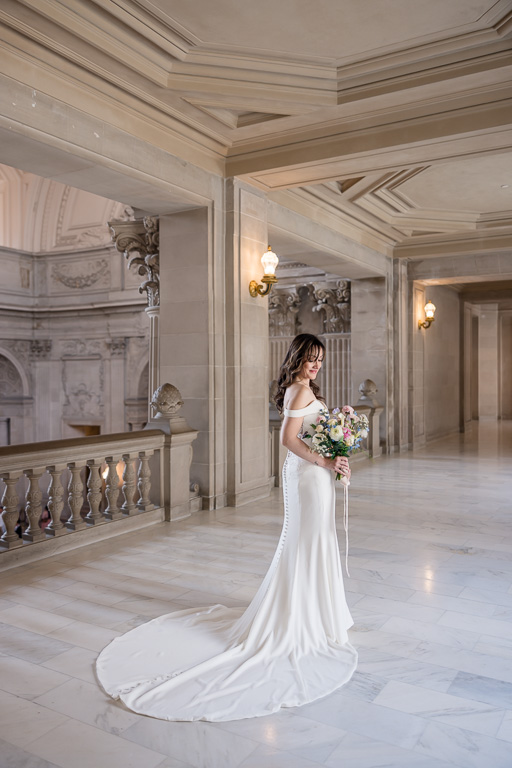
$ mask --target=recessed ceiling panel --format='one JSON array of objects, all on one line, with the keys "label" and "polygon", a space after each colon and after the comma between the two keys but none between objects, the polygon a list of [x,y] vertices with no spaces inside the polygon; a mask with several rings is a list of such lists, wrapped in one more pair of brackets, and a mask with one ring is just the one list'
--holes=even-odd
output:
[{"label": "recessed ceiling panel", "polygon": [[488,213],[505,211],[512,209],[512,152],[435,165],[407,180],[398,187],[397,192],[408,199],[418,209],[453,211],[472,213]]},{"label": "recessed ceiling panel", "polygon": [[217,0],[213,3],[202,0],[139,0],[140,4],[164,17],[171,26],[173,20],[207,46],[216,46],[280,56],[289,55],[341,61],[360,60],[378,51],[407,47],[441,33],[444,38],[467,31],[496,3],[489,0],[431,0],[419,3],[408,0],[282,0]]}]

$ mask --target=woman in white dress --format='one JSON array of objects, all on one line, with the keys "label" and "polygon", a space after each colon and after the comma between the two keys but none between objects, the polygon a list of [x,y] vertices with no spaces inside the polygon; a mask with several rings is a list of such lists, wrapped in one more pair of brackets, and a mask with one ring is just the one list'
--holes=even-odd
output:
[{"label": "woman in white dress", "polygon": [[97,673],[103,689],[133,711],[166,720],[228,721],[271,714],[283,707],[296,707],[328,694],[349,680],[357,666],[357,653],[348,640],[347,630],[353,623],[346,601],[335,524],[335,472],[350,474],[347,458],[328,459],[312,452],[300,434],[311,425],[324,407],[315,381],[325,353],[323,344],[313,335],[302,334],[293,339],[280,372],[275,404],[284,415],[280,441],[289,449],[283,470],[284,523],[277,549],[266,576],[246,611],[218,605],[180,611],[159,617],[113,640],[101,653],[97,662]]}]

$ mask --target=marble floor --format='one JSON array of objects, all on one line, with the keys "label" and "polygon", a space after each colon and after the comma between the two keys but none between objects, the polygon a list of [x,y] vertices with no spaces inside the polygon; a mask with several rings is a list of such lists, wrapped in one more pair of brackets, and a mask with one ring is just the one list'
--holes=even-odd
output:
[{"label": "marble floor", "polygon": [[[335,768],[512,768],[512,538],[510,534],[512,503],[512,423],[483,425],[468,436],[456,435],[417,452],[360,464],[355,469],[350,495],[350,574],[345,586],[355,621],[350,637],[360,654],[359,667],[350,683],[332,695],[307,706],[258,719],[219,724],[163,722],[134,714],[102,694],[92,671],[96,654],[114,637],[151,618],[176,609],[219,602],[229,605],[245,604],[252,597],[270,561],[279,533],[282,513],[280,492],[276,490],[270,499],[240,508],[200,514],[179,524],[159,524],[142,533],[130,534],[3,573],[0,582],[0,768]],[[340,519],[340,545],[345,542]]]}]

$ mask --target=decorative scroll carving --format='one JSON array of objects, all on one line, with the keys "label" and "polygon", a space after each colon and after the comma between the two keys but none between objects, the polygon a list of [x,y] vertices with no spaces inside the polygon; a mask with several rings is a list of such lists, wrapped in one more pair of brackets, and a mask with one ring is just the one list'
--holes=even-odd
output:
[{"label": "decorative scroll carving", "polygon": [[350,283],[347,281],[338,281],[334,289],[324,285],[314,285],[314,290],[313,294],[317,304],[312,310],[324,313],[324,333],[344,333],[350,331]]},{"label": "decorative scroll carving", "polygon": [[30,352],[32,359],[37,360],[44,360],[48,359],[52,349],[52,341],[48,339],[44,340],[32,340],[30,343]]},{"label": "decorative scroll carving", "polygon": [[146,292],[149,307],[159,306],[160,302],[159,291],[159,219],[155,217],[146,217],[141,220],[130,221],[114,220],[109,223],[112,240],[115,244],[117,250],[124,254],[128,261],[128,268],[137,265],[139,275],[146,277],[139,289],[140,293]]},{"label": "decorative scroll carving", "polygon": [[297,327],[297,315],[300,305],[300,299],[295,289],[286,291],[282,290],[274,290],[269,296],[269,313],[270,335],[275,337],[284,336],[295,336]]},{"label": "decorative scroll carving", "polygon": [[53,279],[68,288],[75,289],[82,289],[90,287],[96,283],[108,273],[109,267],[109,263],[105,258],[94,262],[88,262],[84,267],[79,264],[54,264],[51,275]]}]

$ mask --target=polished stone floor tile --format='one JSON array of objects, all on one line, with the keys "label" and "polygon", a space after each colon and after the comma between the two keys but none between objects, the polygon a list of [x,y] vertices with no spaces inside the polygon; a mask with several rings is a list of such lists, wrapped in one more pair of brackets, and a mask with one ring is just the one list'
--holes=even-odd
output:
[{"label": "polished stone floor tile", "polygon": [[59,768],[54,764],[27,752],[21,748],[8,743],[0,738],[0,748],[1,764],[2,768]]},{"label": "polished stone floor tile", "polygon": [[155,750],[134,744],[94,727],[70,719],[65,725],[59,726],[32,742],[25,748],[30,752],[63,768],[96,768],[156,768],[163,760],[165,756]]},{"label": "polished stone floor tile", "polygon": [[428,719],[442,722],[479,733],[495,736],[503,720],[504,710],[471,699],[431,690],[426,690],[422,687],[395,681],[391,681],[378,695],[374,700],[377,704],[404,712],[416,714]]},{"label": "polished stone floor tile", "polygon": [[129,711],[121,704],[105,694],[99,687],[96,682],[91,683],[75,679],[70,680],[35,699],[35,703],[54,711],[59,712],[79,721],[96,727],[111,734],[118,735],[139,720],[139,716]]}]

